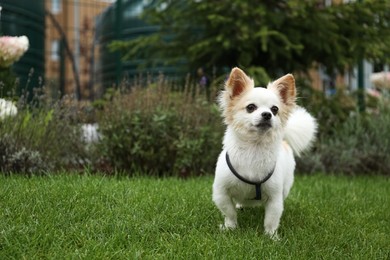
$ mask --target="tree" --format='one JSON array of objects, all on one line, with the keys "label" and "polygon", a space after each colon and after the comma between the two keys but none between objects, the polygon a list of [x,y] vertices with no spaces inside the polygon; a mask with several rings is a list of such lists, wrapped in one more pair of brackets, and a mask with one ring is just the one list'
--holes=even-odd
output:
[{"label": "tree", "polygon": [[152,7],[144,12],[144,18],[150,23],[159,25],[160,29],[157,33],[140,37],[130,41],[118,41],[111,44],[112,49],[124,51],[124,59],[155,57],[170,63],[174,63],[185,58],[188,62],[188,69],[193,70],[202,66],[220,68],[239,66],[262,77],[262,81],[268,81],[267,76],[275,77],[279,74],[290,72],[306,72],[315,64],[321,64],[330,71],[338,70],[343,71],[346,67],[354,65],[363,57],[375,61],[389,62],[390,52],[390,1],[369,1],[348,3],[326,7],[313,0],[309,1],[292,0],[276,1],[271,0],[255,1],[229,0],[207,1],[198,0],[178,1],[156,0]]}]

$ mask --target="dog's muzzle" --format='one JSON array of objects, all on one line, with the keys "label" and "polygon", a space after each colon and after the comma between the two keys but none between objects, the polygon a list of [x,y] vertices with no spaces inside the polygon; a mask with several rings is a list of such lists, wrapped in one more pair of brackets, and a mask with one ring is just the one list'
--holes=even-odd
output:
[{"label": "dog's muzzle", "polygon": [[258,128],[267,129],[271,127],[272,127],[272,121],[271,123],[272,115],[270,112],[263,112],[261,115],[261,119],[259,123],[256,125]]}]

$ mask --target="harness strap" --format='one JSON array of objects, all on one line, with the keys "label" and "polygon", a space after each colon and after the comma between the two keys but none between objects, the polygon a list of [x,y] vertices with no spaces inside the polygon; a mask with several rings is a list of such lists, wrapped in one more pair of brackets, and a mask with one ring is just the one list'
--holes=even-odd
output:
[{"label": "harness strap", "polygon": [[228,153],[226,151],[226,161],[229,168],[234,175],[240,180],[245,183],[252,185],[254,185],[256,190],[256,197],[252,200],[261,200],[261,184],[262,184],[268,180],[272,175],[274,172],[275,166],[272,170],[263,180],[255,182],[247,179],[239,174],[234,168],[231,163]]}]

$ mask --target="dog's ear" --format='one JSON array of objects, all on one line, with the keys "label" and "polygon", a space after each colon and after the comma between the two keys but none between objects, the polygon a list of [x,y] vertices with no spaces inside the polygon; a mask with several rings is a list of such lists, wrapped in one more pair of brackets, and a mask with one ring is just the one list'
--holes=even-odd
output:
[{"label": "dog's ear", "polygon": [[277,93],[281,98],[283,103],[287,105],[288,106],[293,106],[295,103],[296,97],[296,93],[295,80],[292,74],[288,74],[284,76],[269,84],[267,87],[269,89],[277,92]]},{"label": "dog's ear", "polygon": [[245,91],[254,88],[254,81],[250,78],[240,69],[236,67],[234,68],[233,68],[230,74],[228,79],[225,84],[225,89],[228,93],[231,99],[237,96],[238,96]]}]

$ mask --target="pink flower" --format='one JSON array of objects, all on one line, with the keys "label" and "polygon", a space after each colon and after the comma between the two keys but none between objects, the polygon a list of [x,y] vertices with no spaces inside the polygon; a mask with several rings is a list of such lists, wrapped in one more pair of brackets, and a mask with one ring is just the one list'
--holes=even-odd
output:
[{"label": "pink flower", "polygon": [[373,73],[371,76],[371,81],[375,87],[380,88],[386,88],[390,89],[390,72],[387,72],[383,71],[381,72]]},{"label": "pink flower", "polygon": [[18,61],[21,57],[27,50],[29,47],[29,41],[27,37],[25,36],[16,37],[10,36],[3,36],[1,37],[0,38],[0,67],[7,67],[11,66],[14,62]]}]

